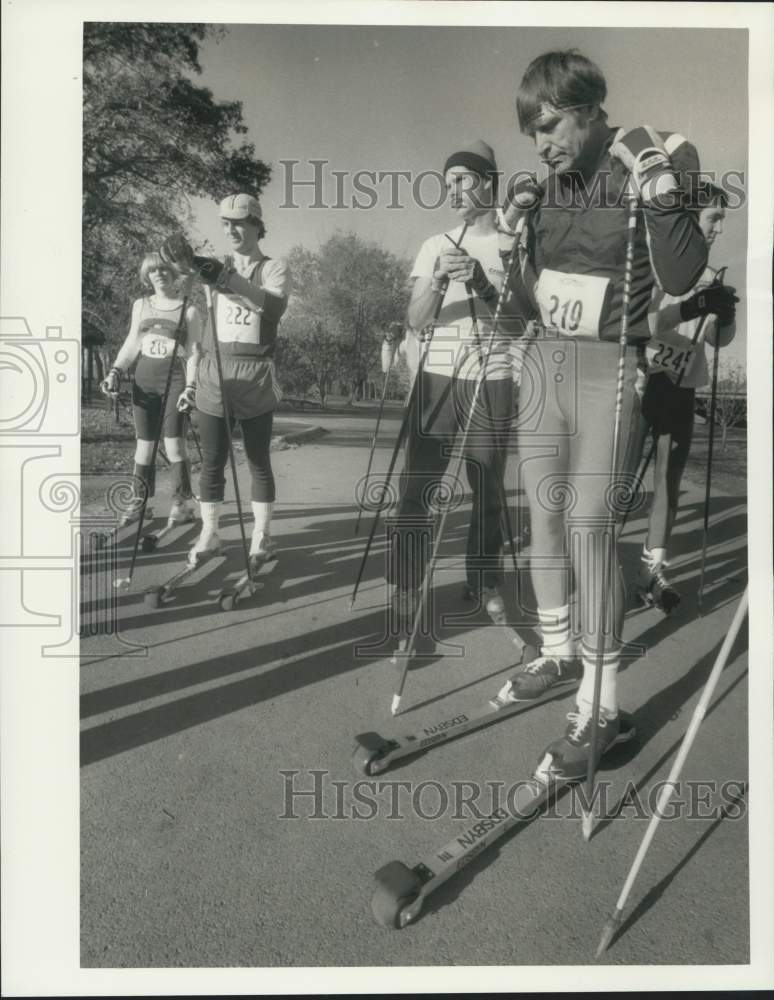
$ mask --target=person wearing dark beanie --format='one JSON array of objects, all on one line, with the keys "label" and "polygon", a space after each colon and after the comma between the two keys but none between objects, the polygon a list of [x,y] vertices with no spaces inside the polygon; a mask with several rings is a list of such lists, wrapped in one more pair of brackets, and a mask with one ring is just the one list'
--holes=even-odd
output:
[{"label": "person wearing dark beanie", "polygon": [[517,366],[514,344],[535,312],[521,290],[507,290],[491,351],[486,358],[493,322],[513,240],[498,231],[496,214],[498,182],[496,158],[492,148],[481,139],[457,146],[444,160],[444,178],[451,208],[459,223],[454,229],[429,237],[421,247],[412,270],[413,287],[407,313],[408,336],[419,340],[418,349],[424,356],[416,405],[410,417],[397,514],[392,526],[388,581],[395,585],[393,604],[398,629],[410,628],[429,557],[429,546],[417,536],[431,532],[433,496],[443,496],[442,485],[456,439],[459,445],[483,365],[485,374],[465,452],[466,475],[474,498],[467,539],[465,596],[484,604],[494,621],[503,621],[502,577],[502,486],[513,399],[514,372]]}]

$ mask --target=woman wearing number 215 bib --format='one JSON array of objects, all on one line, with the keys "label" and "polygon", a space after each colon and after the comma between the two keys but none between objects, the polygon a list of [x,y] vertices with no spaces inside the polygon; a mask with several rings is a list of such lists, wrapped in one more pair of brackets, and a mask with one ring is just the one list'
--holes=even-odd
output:
[{"label": "woman wearing number 215 bib", "polygon": [[[649,339],[648,310],[655,280],[670,294],[682,295],[694,285],[706,265],[707,247],[694,217],[683,206],[680,185],[698,165],[696,151],[682,136],[645,127],[612,128],[602,107],[608,91],[600,69],[577,51],[547,53],[532,62],[522,80],[516,100],[520,130],[533,139],[538,156],[549,174],[540,186],[523,176],[510,186],[501,217],[510,230],[519,233],[529,264],[520,275],[541,319],[524,355],[516,436],[522,482],[530,503],[532,531],[531,574],[542,640],[540,655],[514,676],[497,695],[498,701],[532,701],[554,688],[579,686],[565,734],[547,747],[558,771],[571,781],[585,777],[591,749],[595,676],[598,660],[602,667],[599,728],[593,740],[600,755],[617,741],[620,730],[617,683],[625,592],[613,550],[613,587],[603,596],[603,552],[610,552],[611,520],[621,504],[612,475],[613,435],[616,419],[620,332],[623,309],[631,192],[638,198],[633,250],[617,471],[626,470],[637,424],[636,345]],[[600,637],[603,601],[607,601],[607,633]],[[571,626],[570,605],[573,592],[576,616]]]},{"label": "woman wearing number 215 bib", "polygon": [[[181,523],[195,519],[195,509],[192,497],[190,470],[183,434],[184,416],[176,408],[176,401],[185,384],[185,358],[198,344],[201,334],[201,320],[196,308],[189,305],[181,322],[183,304],[176,270],[162,261],[159,253],[149,253],[143,259],[140,270],[141,285],[151,293],[134,301],[129,332],[103,385],[103,391],[118,392],[121,377],[137,359],[132,395],[136,438],[134,473],[137,485],[135,500],[121,523],[129,523],[138,517],[142,501],[142,491],[147,491],[149,501],[155,491],[155,471],[151,466],[153,448],[159,429],[163,430],[165,451],[170,463],[172,486],[172,504],[168,519]],[[162,415],[161,408],[176,336],[179,342],[166,408]],[[152,514],[148,506],[146,519]]]}]

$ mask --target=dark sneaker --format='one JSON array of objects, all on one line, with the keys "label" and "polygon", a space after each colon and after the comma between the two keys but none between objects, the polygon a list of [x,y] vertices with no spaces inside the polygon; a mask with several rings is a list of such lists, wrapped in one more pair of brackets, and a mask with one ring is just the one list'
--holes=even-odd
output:
[{"label": "dark sneaker", "polygon": [[538,656],[503,686],[491,703],[499,707],[510,703],[536,700],[550,690],[575,687],[581,681],[583,671],[580,659]]},{"label": "dark sneaker", "polygon": [[[564,781],[581,781],[586,778],[591,753],[592,719],[590,710],[570,712],[567,716],[568,723],[564,736],[549,745],[543,755],[538,769],[544,776]],[[634,737],[635,729],[629,720],[620,715],[613,719],[599,718],[596,742],[596,761],[616,744],[628,741]]]},{"label": "dark sneaker", "polygon": [[637,592],[640,599],[646,605],[656,607],[667,615],[679,605],[681,600],[680,594],[668,580],[663,571],[663,567],[667,564],[663,563],[652,568],[649,575],[645,579],[641,573],[637,588]]}]

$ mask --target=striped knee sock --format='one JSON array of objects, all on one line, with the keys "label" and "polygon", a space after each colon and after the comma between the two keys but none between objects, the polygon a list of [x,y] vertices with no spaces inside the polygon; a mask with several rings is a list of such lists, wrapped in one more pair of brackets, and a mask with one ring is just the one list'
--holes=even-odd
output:
[{"label": "striped knee sock", "polygon": [[[616,649],[604,653],[602,661],[602,677],[600,699],[600,717],[614,719],[618,714],[617,685],[617,675],[620,659],[620,650]],[[582,650],[583,676],[577,695],[577,704],[579,709],[591,711],[593,707],[593,698],[597,659],[597,654],[583,643]]]},{"label": "striped knee sock", "polygon": [[575,656],[575,649],[570,633],[570,624],[569,605],[565,604],[561,607],[550,609],[538,607],[539,626],[541,635],[541,655],[568,658]]}]

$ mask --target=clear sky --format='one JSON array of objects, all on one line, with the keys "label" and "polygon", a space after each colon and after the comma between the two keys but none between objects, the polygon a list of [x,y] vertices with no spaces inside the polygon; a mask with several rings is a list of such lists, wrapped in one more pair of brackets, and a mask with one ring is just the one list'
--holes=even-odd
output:
[{"label": "clear sky", "polygon": [[[400,209],[391,208],[391,182],[364,181],[378,191],[378,205],[367,210],[350,207],[353,196],[369,201],[353,189],[352,175],[359,171],[440,171],[447,154],[477,137],[494,146],[499,166],[506,173],[537,166],[532,142],[517,132],[514,98],[521,76],[532,58],[549,49],[576,47],[600,65],[609,84],[606,105],[611,125],[647,124],[685,134],[699,149],[702,170],[747,172],[747,31],[710,29],[534,28],[230,25],[225,38],[202,47],[203,82],[220,99],[239,99],[258,155],[273,166],[273,175],[261,198],[269,233],[264,245],[268,253],[279,256],[300,243],[313,248],[338,229],[348,230],[412,259],[424,237],[454,224],[446,206],[430,210],[414,203],[409,183],[400,181]],[[745,276],[747,205],[728,214],[725,232],[713,249],[712,265],[729,265],[728,280],[743,288]],[[295,177],[312,179],[311,159],[329,160],[323,171],[325,200],[336,203],[335,171],[348,171],[340,189],[346,208],[311,208],[315,193],[308,186],[295,189],[296,208],[282,207],[287,199],[288,170],[281,160],[298,160]],[[216,205],[195,202],[198,230],[222,250]],[[745,303],[740,304],[737,343],[728,351],[741,361],[745,342]],[[420,189],[427,203],[438,202],[438,186],[429,178]]]}]

